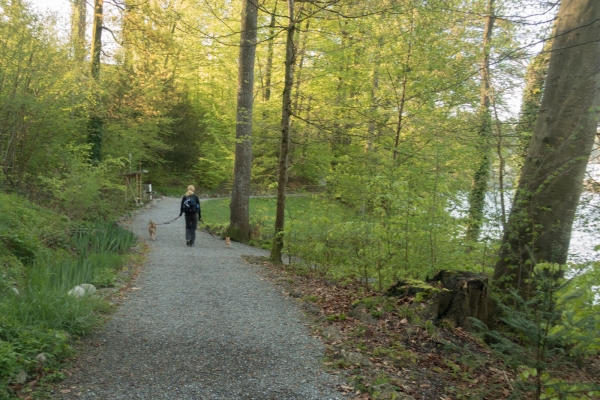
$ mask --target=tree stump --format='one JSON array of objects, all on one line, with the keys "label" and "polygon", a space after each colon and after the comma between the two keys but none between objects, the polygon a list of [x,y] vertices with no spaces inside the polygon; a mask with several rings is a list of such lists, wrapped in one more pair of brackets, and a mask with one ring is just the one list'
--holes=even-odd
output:
[{"label": "tree stump", "polygon": [[488,324],[488,278],[484,275],[466,271],[451,271],[443,270],[425,282],[409,279],[400,281],[388,289],[387,295],[401,298],[406,297],[414,297],[413,302],[425,304],[425,316],[435,321],[446,318],[452,320],[458,326],[468,329],[472,326],[467,318],[474,317]]}]

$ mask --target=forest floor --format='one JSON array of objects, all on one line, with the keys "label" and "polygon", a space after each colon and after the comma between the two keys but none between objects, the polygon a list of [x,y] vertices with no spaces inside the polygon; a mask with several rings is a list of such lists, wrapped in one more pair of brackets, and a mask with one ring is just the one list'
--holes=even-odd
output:
[{"label": "forest floor", "polygon": [[[522,378],[503,365],[480,339],[447,321],[435,324],[421,317],[419,303],[410,298],[400,299],[365,289],[359,285],[335,283],[303,269],[268,264],[266,251],[236,243],[228,247],[219,239],[199,231],[195,247],[186,247],[182,219],[171,224],[159,225],[156,242],[148,242],[148,260],[140,274],[120,295],[121,305],[105,327],[84,340],[83,349],[67,379],[56,391],[55,397],[66,399],[84,398],[215,399],[435,399],[449,400],[471,398],[503,399],[515,394],[515,388]],[[130,226],[139,237],[147,237],[146,225],[150,218],[159,223],[169,221],[178,213],[179,199],[166,198],[134,220]],[[600,378],[600,358],[587,361],[582,368],[569,369],[561,377],[583,382]]]},{"label": "forest floor", "polygon": [[[446,320],[434,323],[421,316],[424,305],[411,298],[399,298],[364,289],[361,285],[347,284],[316,278],[310,274],[300,274],[290,267],[271,265],[265,257],[247,256],[248,262],[263,266],[264,277],[281,286],[290,297],[298,299],[300,305],[312,318],[312,333],[327,345],[324,365],[334,374],[340,375],[347,383],[340,387],[346,398],[379,399],[424,400],[532,398],[535,379],[532,375],[526,378],[507,367],[480,338]],[[600,356],[582,360],[581,365],[562,365],[559,370],[550,371],[553,381],[600,383]],[[572,385],[574,399],[598,399],[598,393],[589,394]]]}]

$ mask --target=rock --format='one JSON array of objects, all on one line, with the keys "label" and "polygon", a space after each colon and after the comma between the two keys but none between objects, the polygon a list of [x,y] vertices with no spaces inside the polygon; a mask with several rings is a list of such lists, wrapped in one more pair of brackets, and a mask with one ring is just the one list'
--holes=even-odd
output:
[{"label": "rock", "polygon": [[83,288],[85,292],[87,295],[91,295],[95,294],[97,290],[95,286],[91,284],[80,284],[79,287]]},{"label": "rock", "polygon": [[87,295],[92,295],[96,293],[96,288],[94,285],[88,284],[81,284],[72,288],[68,293],[68,295],[70,295],[78,299],[83,297]]},{"label": "rock", "polygon": [[46,360],[46,355],[45,357],[44,353],[39,353],[35,358],[35,360],[39,363],[37,364],[43,365]]},{"label": "rock", "polygon": [[354,365],[358,365],[364,367],[372,367],[373,363],[365,356],[359,353],[342,351],[342,355],[345,361],[349,364]]},{"label": "rock", "polygon": [[333,341],[337,341],[342,339],[342,336],[340,331],[337,327],[333,326],[327,326],[322,329],[322,336],[326,338]]},{"label": "rock", "polygon": [[388,383],[383,383],[385,384],[381,384],[373,386],[373,388],[376,393],[376,399],[399,399],[398,394],[396,391],[396,386],[393,385]]},{"label": "rock", "polygon": [[321,314],[321,308],[317,306],[312,303],[308,302],[301,302],[301,303],[300,307],[307,313],[311,315],[318,316]]},{"label": "rock", "polygon": [[378,323],[377,322],[370,314],[360,311],[360,308],[354,308],[348,315],[348,316],[356,319],[366,324],[372,325],[376,325]]},{"label": "rock", "polygon": [[85,290],[79,286],[74,286],[68,293],[68,295],[72,296],[78,299],[83,297],[84,295],[85,297]]},{"label": "rock", "polygon": [[16,374],[15,378],[15,382],[22,385],[23,384],[27,381],[28,376],[26,371],[25,370],[21,370]]}]

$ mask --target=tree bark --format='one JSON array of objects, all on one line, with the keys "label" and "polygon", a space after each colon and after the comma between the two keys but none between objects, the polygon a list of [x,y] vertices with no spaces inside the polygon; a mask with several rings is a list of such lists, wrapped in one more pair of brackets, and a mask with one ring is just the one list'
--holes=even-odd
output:
[{"label": "tree bark", "polygon": [[85,57],[86,39],[85,35],[86,27],[86,0],[74,0],[73,3],[72,28],[72,39],[74,50],[74,57],[77,62],[81,64],[85,61]]},{"label": "tree bark", "polygon": [[98,81],[99,77],[100,67],[100,60],[102,45],[102,40],[101,40],[103,24],[103,0],[95,0],[94,7],[94,15],[92,37],[91,64],[91,74],[94,80]]},{"label": "tree bark", "polygon": [[[94,7],[94,15],[91,57],[91,76],[98,84],[100,77],[100,73],[102,41],[101,38],[103,26],[103,0],[95,0]],[[102,160],[103,123],[104,122],[97,109],[99,100],[99,97],[96,93],[96,104],[93,105],[92,113],[88,123],[88,142],[91,146],[91,161],[96,164]]]},{"label": "tree bark", "polygon": [[254,70],[257,36],[257,19],[258,9],[254,0],[245,0],[243,4],[241,30],[238,77],[236,128],[236,149],[234,171],[234,179],[230,207],[230,225],[228,231],[228,235],[235,240],[246,244],[250,238],[249,207],[251,173],[252,163],[252,123],[253,101]]},{"label": "tree bark", "polygon": [[284,242],[283,234],[284,230],[285,211],[286,189],[288,177],[290,133],[292,109],[292,98],[291,93],[293,85],[293,69],[296,56],[296,52],[294,46],[294,36],[296,27],[294,17],[294,0],[288,0],[288,7],[289,23],[287,29],[286,50],[285,73],[282,110],[281,133],[282,131],[279,164],[278,189],[275,228],[275,235],[270,256],[270,261],[274,263],[282,263],[282,253]]},{"label": "tree bark", "polygon": [[269,35],[267,53],[267,58],[265,72],[265,87],[263,93],[263,101],[269,101],[271,96],[272,67],[274,51],[274,44],[275,30],[276,20],[275,16],[277,11],[277,1],[276,1],[271,18],[269,28]]},{"label": "tree bark", "polygon": [[516,128],[516,133],[519,145],[519,152],[524,160],[526,156],[528,148],[536,122],[541,102],[544,84],[548,68],[551,46],[551,41],[547,41],[541,53],[536,56],[528,67],[525,79],[525,87],[519,117],[519,122]]},{"label": "tree bark", "polygon": [[466,234],[467,240],[472,241],[476,241],[479,236],[483,220],[485,203],[485,199],[490,172],[490,154],[491,150],[490,139],[492,132],[492,122],[490,110],[490,64],[489,60],[490,50],[490,43],[492,36],[495,19],[494,14],[494,0],[488,0],[487,7],[487,15],[485,23],[482,47],[483,49],[483,56],[481,68],[481,96],[479,117],[478,148],[480,159],[474,176],[472,189],[469,196],[469,222]]},{"label": "tree bark", "polygon": [[517,288],[523,297],[528,297],[534,265],[541,262],[564,264],[567,260],[571,231],[582,188],[586,168],[598,126],[598,113],[600,104],[600,4],[597,0],[582,0],[574,2],[562,2],[558,14],[556,30],[542,102],[524,164],[493,278],[495,283],[503,289]]}]

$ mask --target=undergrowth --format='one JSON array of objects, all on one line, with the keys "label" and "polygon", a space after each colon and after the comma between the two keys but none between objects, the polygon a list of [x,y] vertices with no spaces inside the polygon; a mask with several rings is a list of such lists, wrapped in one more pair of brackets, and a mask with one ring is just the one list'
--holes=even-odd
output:
[{"label": "undergrowth", "polygon": [[73,339],[88,333],[103,320],[102,314],[108,310],[107,303],[98,296],[85,296],[79,299],[68,294],[69,290],[78,284],[89,283],[99,288],[114,286],[118,272],[126,260],[126,253],[136,240],[132,233],[107,221],[91,222],[76,221],[55,212],[35,205],[18,196],[0,193],[0,399],[12,398],[31,381],[38,382],[46,377],[60,375],[60,363],[73,354]]}]

